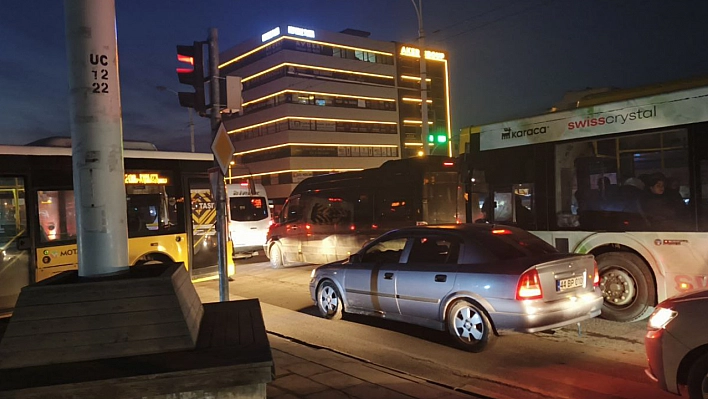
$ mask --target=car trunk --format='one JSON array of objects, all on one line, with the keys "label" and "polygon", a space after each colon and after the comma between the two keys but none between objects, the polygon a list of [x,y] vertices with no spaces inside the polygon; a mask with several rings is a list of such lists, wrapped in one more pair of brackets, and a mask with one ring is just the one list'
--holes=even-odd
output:
[{"label": "car trunk", "polygon": [[595,266],[593,255],[564,255],[559,258],[556,256],[536,264],[535,267],[538,273],[541,284],[543,295],[543,301],[548,302],[568,297],[570,295],[577,295],[594,291],[593,285]]}]

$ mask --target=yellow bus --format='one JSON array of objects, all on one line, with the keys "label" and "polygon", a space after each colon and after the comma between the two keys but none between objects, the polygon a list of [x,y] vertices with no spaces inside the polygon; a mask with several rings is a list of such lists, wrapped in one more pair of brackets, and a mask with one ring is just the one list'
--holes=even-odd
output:
[{"label": "yellow bus", "polygon": [[[0,315],[10,315],[22,287],[64,271],[77,269],[76,221],[73,189],[71,148],[64,143],[64,147],[22,146],[0,146]],[[217,274],[218,252],[215,224],[216,208],[211,191],[207,171],[213,164],[212,154],[170,152],[158,151],[149,143],[126,142],[124,156],[130,265],[160,262],[184,262],[193,280],[212,277]],[[231,245],[227,245],[228,273],[233,274],[233,262],[231,256]]]}]

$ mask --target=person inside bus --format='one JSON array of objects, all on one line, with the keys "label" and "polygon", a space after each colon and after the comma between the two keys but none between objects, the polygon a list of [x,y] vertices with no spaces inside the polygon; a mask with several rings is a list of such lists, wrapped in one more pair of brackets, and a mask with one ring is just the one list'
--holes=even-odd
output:
[{"label": "person inside bus", "polygon": [[671,199],[666,192],[666,177],[661,173],[656,173],[649,176],[647,180],[648,184],[648,191],[643,199],[642,208],[646,217],[650,224],[651,228],[661,231],[670,231],[678,229],[683,222],[683,212],[677,205],[676,201]]}]

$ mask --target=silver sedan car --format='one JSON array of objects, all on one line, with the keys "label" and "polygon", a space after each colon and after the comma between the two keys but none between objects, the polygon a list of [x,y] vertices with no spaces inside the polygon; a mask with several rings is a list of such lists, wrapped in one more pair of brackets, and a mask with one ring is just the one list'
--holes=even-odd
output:
[{"label": "silver sedan car", "polygon": [[536,332],[557,328],[600,315],[603,300],[599,287],[597,265],[592,255],[577,255],[562,253],[530,233],[514,227],[484,224],[448,225],[411,227],[388,232],[365,246],[346,260],[323,265],[313,270],[310,285],[310,293],[322,316],[329,319],[340,319],[343,312],[376,316],[450,332],[456,346],[468,351],[479,352],[492,343],[501,329],[525,332]]}]

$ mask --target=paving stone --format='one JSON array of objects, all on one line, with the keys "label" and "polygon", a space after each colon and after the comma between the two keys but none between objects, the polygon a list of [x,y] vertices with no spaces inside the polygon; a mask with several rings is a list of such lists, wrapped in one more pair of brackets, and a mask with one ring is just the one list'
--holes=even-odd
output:
[{"label": "paving stone", "polygon": [[366,382],[362,380],[340,372],[335,370],[330,370],[330,371],[310,377],[313,380],[333,388],[338,389],[342,389],[353,386],[361,384]]},{"label": "paving stone", "polygon": [[356,398],[365,399],[411,399],[412,397],[375,384],[369,384],[365,383],[343,389],[343,392]]},{"label": "paving stone", "polygon": [[336,390],[329,390],[307,395],[305,399],[351,399],[352,397],[348,395],[343,392]]},{"label": "paving stone", "polygon": [[326,372],[330,370],[330,368],[322,366],[316,363],[306,363],[298,363],[287,366],[287,369],[294,373],[305,377],[309,377],[317,374],[321,374]]},{"label": "paving stone", "polygon": [[299,394],[305,395],[322,391],[329,389],[327,386],[296,374],[291,374],[284,377],[276,379],[269,384],[277,388],[290,392],[296,392]]}]

